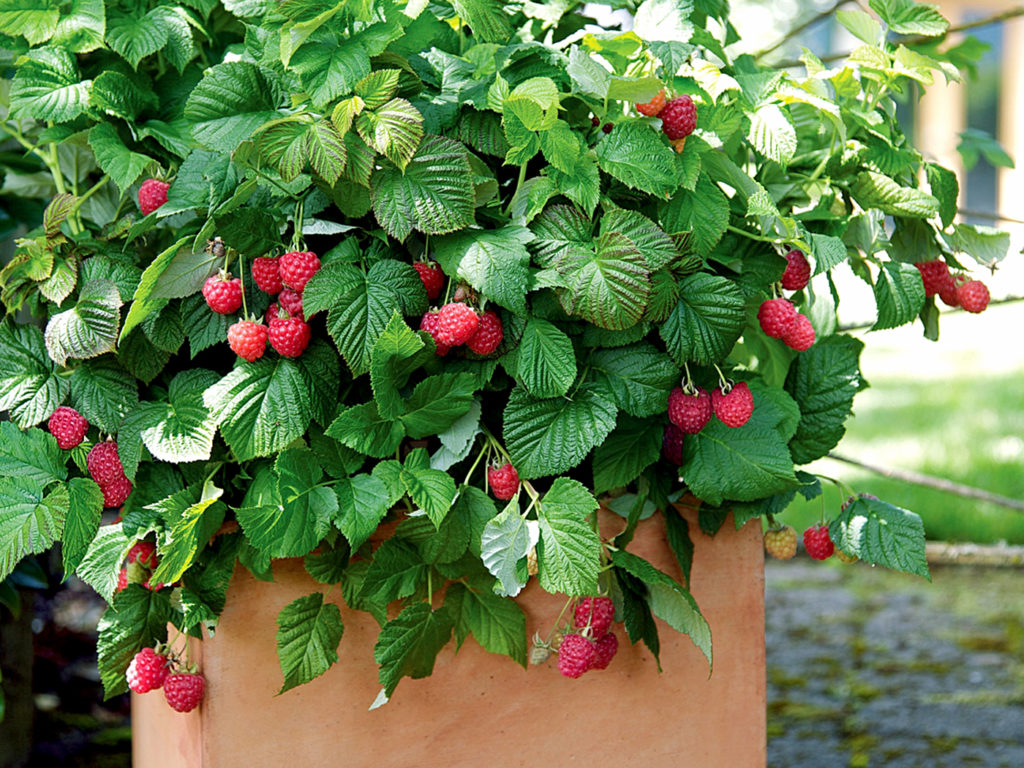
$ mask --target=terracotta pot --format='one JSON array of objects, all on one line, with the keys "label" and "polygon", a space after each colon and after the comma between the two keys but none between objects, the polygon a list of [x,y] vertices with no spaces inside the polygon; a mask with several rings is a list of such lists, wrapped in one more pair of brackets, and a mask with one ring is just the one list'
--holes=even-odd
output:
[{"label": "terracotta pot", "polygon": [[[207,696],[199,709],[183,716],[170,710],[159,693],[133,697],[133,765],[137,768],[254,768],[265,766],[444,766],[462,768],[580,764],[656,767],[753,768],[765,765],[765,672],[763,556],[760,525],[755,521],[736,532],[730,518],[714,539],[701,535],[692,509],[684,509],[695,546],[691,589],[713,631],[714,673],[709,678],[706,660],[688,638],[660,624],[662,674],[644,645],[631,646],[619,625],[620,650],[608,669],[573,680],[560,677],[554,659],[525,671],[507,658],[488,654],[469,639],[456,657],[451,643],[438,658],[433,676],[422,680],[403,679],[391,702],[378,710],[368,711],[380,688],[372,658],[378,627],[368,616],[341,607],[346,630],[339,650],[340,662],[321,678],[276,697],[282,679],[275,653],[276,614],[290,601],[322,587],[307,577],[300,560],[275,562],[276,583],[257,582],[242,568],[237,569],[216,636],[199,644],[195,654],[207,679]],[[630,550],[677,577],[680,573],[665,540],[664,522],[658,515],[640,526]],[[533,580],[518,600],[527,615],[527,631],[547,630],[557,617],[565,599],[544,593]],[[334,587],[327,596],[337,602],[339,591]]]}]

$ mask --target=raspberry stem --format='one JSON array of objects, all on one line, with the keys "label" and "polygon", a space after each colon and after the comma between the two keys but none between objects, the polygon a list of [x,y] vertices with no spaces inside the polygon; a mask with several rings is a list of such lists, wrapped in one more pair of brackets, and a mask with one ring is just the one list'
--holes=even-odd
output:
[{"label": "raspberry stem", "polygon": [[719,382],[719,386],[723,395],[727,395],[732,390],[734,383],[731,379],[726,378],[721,368],[717,364],[713,364],[713,366],[718,375]]}]

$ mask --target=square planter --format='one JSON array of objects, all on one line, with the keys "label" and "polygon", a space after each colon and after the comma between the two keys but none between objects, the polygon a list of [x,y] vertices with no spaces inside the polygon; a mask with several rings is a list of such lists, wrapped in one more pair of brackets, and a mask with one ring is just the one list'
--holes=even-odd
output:
[{"label": "square planter", "polygon": [[[693,510],[685,510],[695,548],[690,587],[713,632],[714,673],[709,677],[707,661],[687,637],[659,622],[662,674],[644,645],[631,646],[621,625],[615,627],[621,646],[609,668],[572,680],[559,676],[554,658],[525,670],[506,658],[488,654],[470,639],[456,655],[453,642],[439,656],[431,678],[402,681],[390,703],[372,712],[368,709],[380,690],[372,654],[379,627],[368,615],[341,608],[346,630],[339,650],[340,661],[319,679],[275,697],[281,682],[275,647],[276,613],[290,601],[324,586],[311,581],[300,560],[274,562],[275,583],[256,582],[246,570],[237,568],[216,636],[197,644],[193,654],[208,682],[203,705],[188,715],[171,711],[159,693],[132,697],[134,768],[223,768],[296,765],[361,767],[439,765],[460,768],[579,764],[657,767],[687,765],[703,768],[755,768],[765,765],[766,740],[763,552],[760,521],[753,521],[737,531],[729,518],[714,539],[700,533]],[[663,520],[658,516],[641,524],[629,549],[677,578],[680,572],[666,542]],[[518,599],[526,614],[528,634],[549,631],[565,600],[542,591],[534,578]],[[340,591],[332,587],[327,598],[338,601]],[[616,524],[609,513],[601,524]]]}]

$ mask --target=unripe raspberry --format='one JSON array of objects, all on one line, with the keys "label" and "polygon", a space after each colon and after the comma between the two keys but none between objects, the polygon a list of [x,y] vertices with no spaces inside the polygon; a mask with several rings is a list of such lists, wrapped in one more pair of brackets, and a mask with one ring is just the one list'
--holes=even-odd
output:
[{"label": "unripe raspberry", "polygon": [[821,560],[825,560],[833,554],[835,549],[830,537],[828,526],[817,524],[805,530],[803,538],[805,548],[812,559]]},{"label": "unripe raspberry", "polygon": [[282,357],[295,358],[301,355],[307,347],[311,338],[311,331],[308,324],[300,318],[294,317],[271,320],[268,332],[269,343]]},{"label": "unripe raspberry", "polygon": [[511,463],[506,462],[498,467],[489,467],[487,471],[488,483],[495,498],[505,501],[512,499],[519,490],[520,482],[517,471]]},{"label": "unripe raspberry", "polygon": [[424,314],[420,323],[420,330],[424,331],[429,334],[434,341],[435,345],[435,354],[439,356],[445,356],[450,350],[450,345],[445,344],[440,341],[438,335],[438,311],[432,310]]},{"label": "unripe raspberry", "polygon": [[798,314],[795,320],[785,334],[783,335],[782,340],[787,346],[797,351],[804,351],[812,346],[815,340],[815,331],[809,319],[805,315]]},{"label": "unripe raspberry", "polygon": [[563,640],[558,650],[558,669],[563,676],[576,679],[591,668],[596,657],[596,650],[594,645],[591,641],[579,634],[567,634]]},{"label": "unripe raspberry", "polygon": [[205,681],[202,675],[190,673],[177,673],[166,676],[163,687],[166,701],[177,712],[187,712],[196,708],[202,699],[205,686]]},{"label": "unripe raspberry", "polygon": [[88,421],[75,409],[67,406],[59,406],[53,413],[48,422],[48,430],[55,436],[59,449],[69,449],[78,446],[84,439],[89,427]]},{"label": "unripe raspberry", "polygon": [[668,406],[668,418],[685,434],[695,434],[700,432],[710,419],[712,414],[712,405],[710,396],[707,391],[699,387],[693,395],[686,394],[681,387],[675,387],[669,395]]},{"label": "unripe raspberry", "polygon": [[429,301],[433,302],[439,297],[444,286],[444,273],[440,267],[436,262],[431,261],[431,263],[417,262],[413,264],[425,288]]},{"label": "unripe raspberry", "polygon": [[636,109],[640,114],[651,117],[658,116],[666,104],[665,92],[662,88],[656,96],[646,103],[638,103],[635,105]]},{"label": "unripe raspberry", "polygon": [[168,201],[168,196],[169,184],[153,178],[144,181],[140,187],[138,194],[138,200],[141,213],[145,216],[147,216]]},{"label": "unripe raspberry", "polygon": [[766,531],[764,535],[764,546],[767,553],[776,559],[787,560],[795,556],[797,549],[797,532],[790,526],[783,527]]},{"label": "unripe raspberry", "polygon": [[662,130],[669,139],[673,141],[687,137],[695,130],[697,122],[696,108],[690,96],[683,94],[669,101],[661,111],[659,115],[662,121]]},{"label": "unripe raspberry", "polygon": [[101,485],[101,489],[104,499],[104,506],[112,508],[121,506],[127,500],[133,489],[131,481],[123,475],[108,484]]},{"label": "unripe raspberry", "polygon": [[595,644],[595,657],[590,669],[599,670],[603,670],[607,668],[616,654],[618,649],[618,641],[616,636],[613,632],[609,632],[598,639]]},{"label": "unripe raspberry", "polygon": [[229,274],[222,273],[209,277],[205,282],[202,289],[202,294],[211,310],[219,314],[227,315],[235,312],[242,306],[242,292],[241,281],[237,278],[231,279]]},{"label": "unripe raspberry", "polygon": [[763,332],[771,338],[782,338],[796,320],[798,314],[793,304],[785,298],[777,298],[764,301],[760,306],[758,313],[758,319]]},{"label": "unripe raspberry", "polygon": [[856,562],[860,559],[855,555],[849,554],[840,549],[836,549],[835,552],[836,557],[844,564],[851,564]]},{"label": "unripe raspberry", "polygon": [[990,300],[990,292],[982,281],[970,280],[957,287],[957,299],[960,305],[965,311],[973,313],[982,313],[987,307]]},{"label": "unripe raspberry", "polygon": [[253,260],[251,268],[251,274],[258,288],[267,294],[274,295],[280,293],[283,287],[279,269],[279,259],[275,257],[258,257]]},{"label": "unripe raspberry", "polygon": [[682,453],[684,438],[684,433],[679,427],[672,423],[666,426],[663,436],[663,443],[662,447],[664,457],[672,464],[678,466],[682,464],[683,457]]},{"label": "unripe raspberry", "polygon": [[499,316],[492,310],[487,310],[484,314],[480,315],[477,329],[467,343],[467,347],[476,354],[483,356],[491,355],[503,341],[503,325]]},{"label": "unripe raspberry", "polygon": [[752,394],[746,381],[733,385],[728,394],[723,394],[721,387],[716,387],[711,396],[714,413],[721,422],[730,427],[741,427],[748,422],[754,410],[754,403]]},{"label": "unripe raspberry", "polygon": [[92,447],[87,455],[86,462],[88,471],[92,479],[102,487],[111,483],[124,475],[123,466],[118,455],[116,442],[111,441],[99,442]]},{"label": "unripe raspberry", "polygon": [[129,688],[140,695],[162,687],[169,673],[168,665],[170,661],[166,656],[159,654],[152,648],[145,647],[135,655],[126,672],[126,677]]},{"label": "unripe raspberry", "polygon": [[464,344],[472,338],[479,325],[479,319],[476,313],[467,305],[460,302],[452,302],[441,307],[438,312],[436,338],[442,343],[452,347]]},{"label": "unripe raspberry", "polygon": [[319,258],[313,252],[290,252],[281,256],[279,260],[279,270],[282,281],[285,286],[301,294],[307,282],[319,269],[321,264]]},{"label": "unripe raspberry", "polygon": [[794,249],[786,253],[787,266],[781,278],[781,284],[784,289],[794,291],[801,290],[808,285],[810,277],[810,266],[804,254],[800,250]]},{"label": "unripe raspberry", "polygon": [[239,356],[248,361],[252,362],[262,357],[265,351],[268,338],[268,327],[252,321],[244,320],[232,324],[228,329],[227,336],[230,348]]},{"label": "unripe raspberry", "polygon": [[582,630],[589,626],[591,630],[591,637],[597,639],[605,635],[611,626],[615,611],[613,601],[608,597],[589,597],[581,599],[577,604],[574,613],[574,621],[575,627]]}]

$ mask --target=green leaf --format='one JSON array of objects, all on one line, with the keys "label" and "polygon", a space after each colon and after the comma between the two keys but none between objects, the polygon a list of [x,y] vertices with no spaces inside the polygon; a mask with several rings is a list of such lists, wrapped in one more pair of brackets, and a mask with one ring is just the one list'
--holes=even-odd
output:
[{"label": "green leaf", "polygon": [[953,226],[953,232],[951,236],[945,233],[941,235],[955,252],[968,255],[983,267],[991,268],[1009,254],[1010,236],[1008,232],[985,226],[962,223],[958,223]]},{"label": "green leaf", "polygon": [[142,59],[164,48],[168,41],[168,29],[162,22],[164,10],[156,8],[141,16],[112,12],[107,21],[106,41],[112,49],[122,56],[136,69]]},{"label": "green leaf", "polygon": [[538,507],[538,516],[540,523],[540,543],[537,550],[540,585],[548,592],[570,595],[597,594],[597,579],[600,566],[601,542],[589,519],[599,506],[592,494],[578,481],[560,477],[554,481]]},{"label": "green leaf", "polygon": [[370,378],[378,410],[384,418],[393,419],[404,413],[404,404],[399,389],[404,386],[410,374],[423,363],[421,352],[426,348],[423,340],[406,325],[399,312],[395,310],[388,324],[375,343],[371,355]]},{"label": "green leaf", "polygon": [[376,550],[360,592],[361,599],[387,603],[413,594],[421,583],[426,579],[428,568],[412,545],[400,539],[387,539]]},{"label": "green leaf", "polygon": [[857,10],[843,10],[835,11],[835,19],[852,34],[856,37],[869,45],[880,45],[884,39],[881,24],[871,16],[863,11]]},{"label": "green leaf", "polygon": [[423,137],[423,117],[406,99],[396,98],[371,111],[364,111],[356,119],[357,130],[366,143],[377,151],[385,155],[399,168],[404,169],[416,152]]},{"label": "green leaf", "polygon": [[820,274],[847,260],[847,251],[846,246],[842,240],[838,238],[815,233],[811,233],[810,237],[815,264],[814,269],[814,275]]},{"label": "green leaf", "polygon": [[468,232],[438,239],[434,247],[434,254],[447,274],[456,276],[468,282],[490,300],[502,305],[518,314],[526,314],[525,298],[529,279],[528,268],[530,257],[525,245],[533,239],[530,231],[520,226],[508,225],[499,229]]},{"label": "green leaf", "polygon": [[428,377],[419,383],[406,403],[406,412],[401,418],[407,433],[413,440],[444,432],[468,411],[472,404],[476,378],[471,374],[462,374],[441,374]]},{"label": "green leaf", "polygon": [[118,594],[112,607],[108,608],[99,622],[99,636],[97,645],[99,670],[106,698],[128,691],[125,673],[135,654],[144,647],[152,647],[167,640],[167,626],[171,616],[169,590],[153,591],[136,584],[131,584]]},{"label": "green leaf", "polygon": [[697,273],[679,281],[680,299],[672,313],[661,327],[660,332],[669,353],[679,365],[692,361],[707,365],[719,363],[726,357],[741,334],[746,323],[745,302],[739,287],[727,278],[703,273]]},{"label": "green leaf", "polygon": [[712,645],[710,628],[690,593],[670,576],[657,569],[644,559],[623,550],[610,552],[613,563],[644,583],[648,589],[647,601],[653,613],[678,631],[688,635],[697,647],[707,658],[709,665],[712,664]]},{"label": "green leaf", "polygon": [[194,562],[211,534],[211,528],[216,530],[224,519],[225,507],[219,500],[224,491],[209,481],[203,487],[201,494],[189,491],[174,495],[168,500],[158,503],[163,517],[169,524],[169,534],[163,542],[157,542],[160,561],[151,578],[156,583],[174,583],[180,580],[185,572]]},{"label": "green leaf", "polygon": [[50,548],[62,535],[69,506],[69,492],[67,486],[57,486],[51,493],[44,496],[43,487],[21,477],[4,476],[0,483],[0,582],[7,578],[21,559],[30,554],[39,554]]},{"label": "green leaf", "polygon": [[600,220],[601,233],[617,232],[629,239],[641,253],[651,271],[658,270],[676,259],[678,254],[672,241],[665,232],[652,221],[638,212],[620,208],[614,208],[603,215]]},{"label": "green leaf", "polygon": [[114,349],[117,338],[118,326],[120,318],[119,309],[122,303],[117,287],[111,282],[104,280],[94,280],[85,284],[81,289],[75,306],[50,318],[45,331],[46,346],[51,359],[59,365],[64,366],[68,358],[84,359],[94,357]]},{"label": "green leaf", "polygon": [[107,603],[112,603],[117,585],[122,561],[133,542],[124,533],[121,524],[102,525],[90,544],[82,561],[77,568],[77,576],[92,587]]},{"label": "green leaf", "polygon": [[293,55],[289,67],[299,74],[303,87],[309,92],[315,106],[322,107],[352,91],[359,81],[370,73],[370,59],[365,47],[359,41],[350,39],[343,42],[323,40],[304,43]]},{"label": "green leaf", "polygon": [[749,114],[750,126],[747,136],[754,149],[767,159],[786,165],[792,160],[797,149],[797,137],[796,130],[786,114],[777,104],[763,104]]},{"label": "green leaf", "polygon": [[284,680],[278,694],[310,681],[323,674],[338,660],[337,651],[344,629],[339,607],[333,603],[324,603],[324,594],[317,592],[299,598],[291,602],[280,611],[277,618],[278,629],[276,639],[277,652]]},{"label": "green leaf", "polygon": [[624,487],[637,478],[643,471],[660,458],[664,428],[659,422],[623,416],[619,418],[616,428],[603,443],[596,448],[593,460],[594,492],[598,494],[614,489]]},{"label": "green leaf", "polygon": [[362,271],[348,263],[330,262],[322,266],[308,281],[303,292],[303,312],[308,317],[334,306],[351,289],[365,282],[365,277]]},{"label": "green leaf", "polygon": [[513,501],[498,515],[486,523],[480,539],[481,560],[490,573],[498,579],[499,583],[495,588],[499,595],[514,597],[519,593],[525,584],[525,578],[521,579],[518,567],[519,561],[526,557],[531,545],[530,534],[526,521],[519,513],[518,505]]},{"label": "green leaf", "polygon": [[12,420],[20,427],[26,428],[47,419],[65,399],[69,391],[69,383],[65,377],[59,376],[47,352],[42,331],[34,325],[16,324],[10,321],[5,321],[0,324],[0,411],[8,411]]},{"label": "green leaf", "polygon": [[565,312],[577,315],[602,328],[620,330],[636,325],[642,317],[650,290],[650,284],[646,261],[633,243],[623,235],[614,231],[600,234],[594,252],[584,249],[574,249],[556,265],[564,279],[568,288],[559,295]]},{"label": "green leaf", "polygon": [[468,634],[472,633],[478,644],[490,653],[507,655],[526,669],[527,661],[527,641],[525,616],[522,609],[514,602],[491,593],[476,591],[460,583],[450,585],[445,596],[445,609],[449,611],[454,621],[457,643],[461,644]]},{"label": "green leaf", "polygon": [[330,185],[334,185],[342,175],[347,161],[347,150],[343,139],[331,123],[325,120],[319,120],[312,124],[306,132],[307,140],[306,153],[310,167],[323,179]]},{"label": "green leaf", "polygon": [[0,4],[0,28],[5,34],[13,37],[24,35],[29,44],[35,46],[49,39],[56,31],[60,17],[61,0],[3,0]]},{"label": "green leaf", "polygon": [[78,411],[93,425],[97,426],[104,433],[115,434],[125,415],[138,404],[137,383],[113,358],[103,357],[96,360],[87,361],[73,370],[70,377],[71,398]]},{"label": "green leaf", "polygon": [[957,149],[962,158],[965,169],[969,171],[974,167],[982,156],[992,165],[998,168],[1015,168],[1014,161],[998,141],[986,132],[978,129],[968,129],[959,133],[960,140]]},{"label": "green leaf", "polygon": [[939,211],[939,201],[934,197],[918,189],[902,186],[891,178],[871,171],[862,171],[851,186],[850,193],[859,205],[864,208],[878,208],[888,215],[927,219],[937,215]]},{"label": "green leaf", "polygon": [[503,362],[521,385],[534,397],[560,397],[566,394],[576,378],[577,370],[575,353],[569,337],[551,322],[531,316],[527,321],[517,347],[504,358]]},{"label": "green leaf", "polygon": [[379,679],[385,697],[390,697],[403,676],[417,679],[429,676],[433,671],[436,656],[452,636],[452,621],[447,611],[433,611],[429,605],[423,602],[416,602],[405,608],[398,616],[387,623],[382,630],[374,647],[374,659],[380,666]]},{"label": "green leaf", "polygon": [[925,532],[923,522],[917,514],[877,499],[859,497],[843,511],[829,526],[830,536],[837,547],[846,553],[854,555],[866,562],[917,575],[930,580],[925,548]]},{"label": "green leaf", "polygon": [[323,342],[314,341],[300,358],[261,359],[252,363],[239,361],[233,371],[203,393],[203,402],[218,425],[221,433],[238,460],[271,455],[281,450],[294,440],[304,434],[312,418],[323,419],[336,407],[339,377],[336,354]]},{"label": "green leaf", "polygon": [[545,159],[561,172],[568,174],[573,173],[580,158],[584,154],[582,141],[577,133],[565,121],[557,120],[552,128],[539,134],[540,147]]},{"label": "green leaf", "polygon": [[613,131],[602,139],[596,147],[598,162],[601,169],[628,186],[666,199],[680,184],[676,170],[674,153],[644,121],[630,121],[618,122]]},{"label": "green leaf", "polygon": [[414,468],[406,466],[401,475],[403,484],[409,496],[417,506],[423,509],[436,528],[440,528],[442,522],[450,510],[456,494],[455,480],[447,473],[436,469]]},{"label": "green leaf", "polygon": [[91,81],[82,81],[74,58],[65,48],[45,48],[29,51],[18,65],[10,86],[10,118],[15,119],[31,118],[36,120],[62,123],[72,121],[88,109]]},{"label": "green leaf", "polygon": [[192,123],[192,134],[199,143],[209,149],[224,152],[231,152],[265,122],[280,117],[277,109],[281,101],[280,88],[267,72],[251,62],[233,61],[216,65],[206,70],[202,79],[190,93],[183,116]]},{"label": "green leaf", "polygon": [[845,335],[836,335],[820,340],[808,350],[800,354],[794,362],[787,378],[785,387],[800,407],[801,415],[796,433],[789,444],[795,464],[805,464],[823,456],[836,445],[845,433],[845,421],[852,411],[853,396],[866,385],[859,370],[859,357],[864,342]]},{"label": "green leaf", "polygon": [[517,387],[512,392],[505,410],[503,432],[508,450],[521,478],[530,479],[542,476],[560,474],[580,464],[593,448],[604,440],[614,427],[617,407],[596,389],[584,385],[570,398],[539,399],[527,394],[525,390]]},{"label": "green leaf", "polygon": [[326,434],[352,449],[375,458],[385,458],[394,454],[405,435],[405,429],[401,421],[386,419],[380,416],[376,402],[370,402],[344,409],[326,430]]},{"label": "green leaf", "polygon": [[934,163],[925,163],[926,176],[931,193],[939,202],[939,216],[943,227],[949,227],[955,218],[957,211],[957,200],[959,196],[959,185],[955,172]]},{"label": "green leaf", "polygon": [[511,21],[505,10],[505,6],[498,0],[453,0],[452,5],[457,15],[467,23],[472,30],[475,37],[485,43],[499,43],[504,44],[508,39],[512,30]]},{"label": "green leaf", "polygon": [[916,319],[924,304],[925,294],[919,271],[911,264],[887,261],[882,264],[874,285],[874,294],[878,312],[877,319],[871,330],[878,330],[892,328],[911,322]]},{"label": "green leaf", "polygon": [[117,185],[122,192],[128,189],[153,162],[148,156],[130,151],[121,140],[112,124],[108,123],[99,123],[89,133],[89,143],[95,155],[97,164]]},{"label": "green leaf", "polygon": [[937,6],[925,3],[919,3],[914,0],[870,0],[869,5],[895,33],[903,35],[921,35],[927,37],[937,37],[945,34],[949,27],[949,23],[942,15]]},{"label": "green leaf", "polygon": [[55,438],[49,433],[33,427],[22,432],[13,423],[4,421],[0,425],[0,478],[19,478],[41,489],[53,482],[60,481],[66,478],[67,472],[61,450],[57,446]]},{"label": "green leaf", "polygon": [[668,392],[680,382],[680,371],[670,358],[646,342],[618,348],[597,350],[592,354],[589,364],[592,373],[614,396],[618,407],[633,416],[640,418],[666,412]]},{"label": "green leaf", "polygon": [[445,137],[431,136],[424,139],[404,170],[392,165],[386,165],[375,172],[370,181],[373,208],[376,219],[389,234],[399,240],[404,240],[413,229],[428,234],[446,234],[473,224],[474,205],[473,178],[465,150],[459,142]]},{"label": "green leaf", "polygon": [[62,550],[63,566],[66,574],[70,574],[78,568],[98,531],[104,503],[103,493],[94,481],[84,478],[72,478],[67,487],[69,504],[65,520],[62,541]]},{"label": "green leaf", "polygon": [[356,551],[376,530],[379,523],[387,513],[389,507],[387,489],[383,481],[375,476],[367,474],[362,474],[337,480],[335,488],[338,500],[338,510],[333,520],[348,541],[352,552]]},{"label": "green leaf", "polygon": [[634,32],[645,41],[664,41],[684,43],[690,40],[694,28],[689,16],[693,11],[693,4],[676,0],[646,0],[637,7],[634,23]]},{"label": "green leaf", "polygon": [[687,242],[688,249],[699,254],[709,253],[721,239],[729,222],[729,203],[723,192],[707,175],[702,173],[698,178],[694,190],[679,189],[662,209],[660,220],[665,231],[670,235],[688,235]]}]

